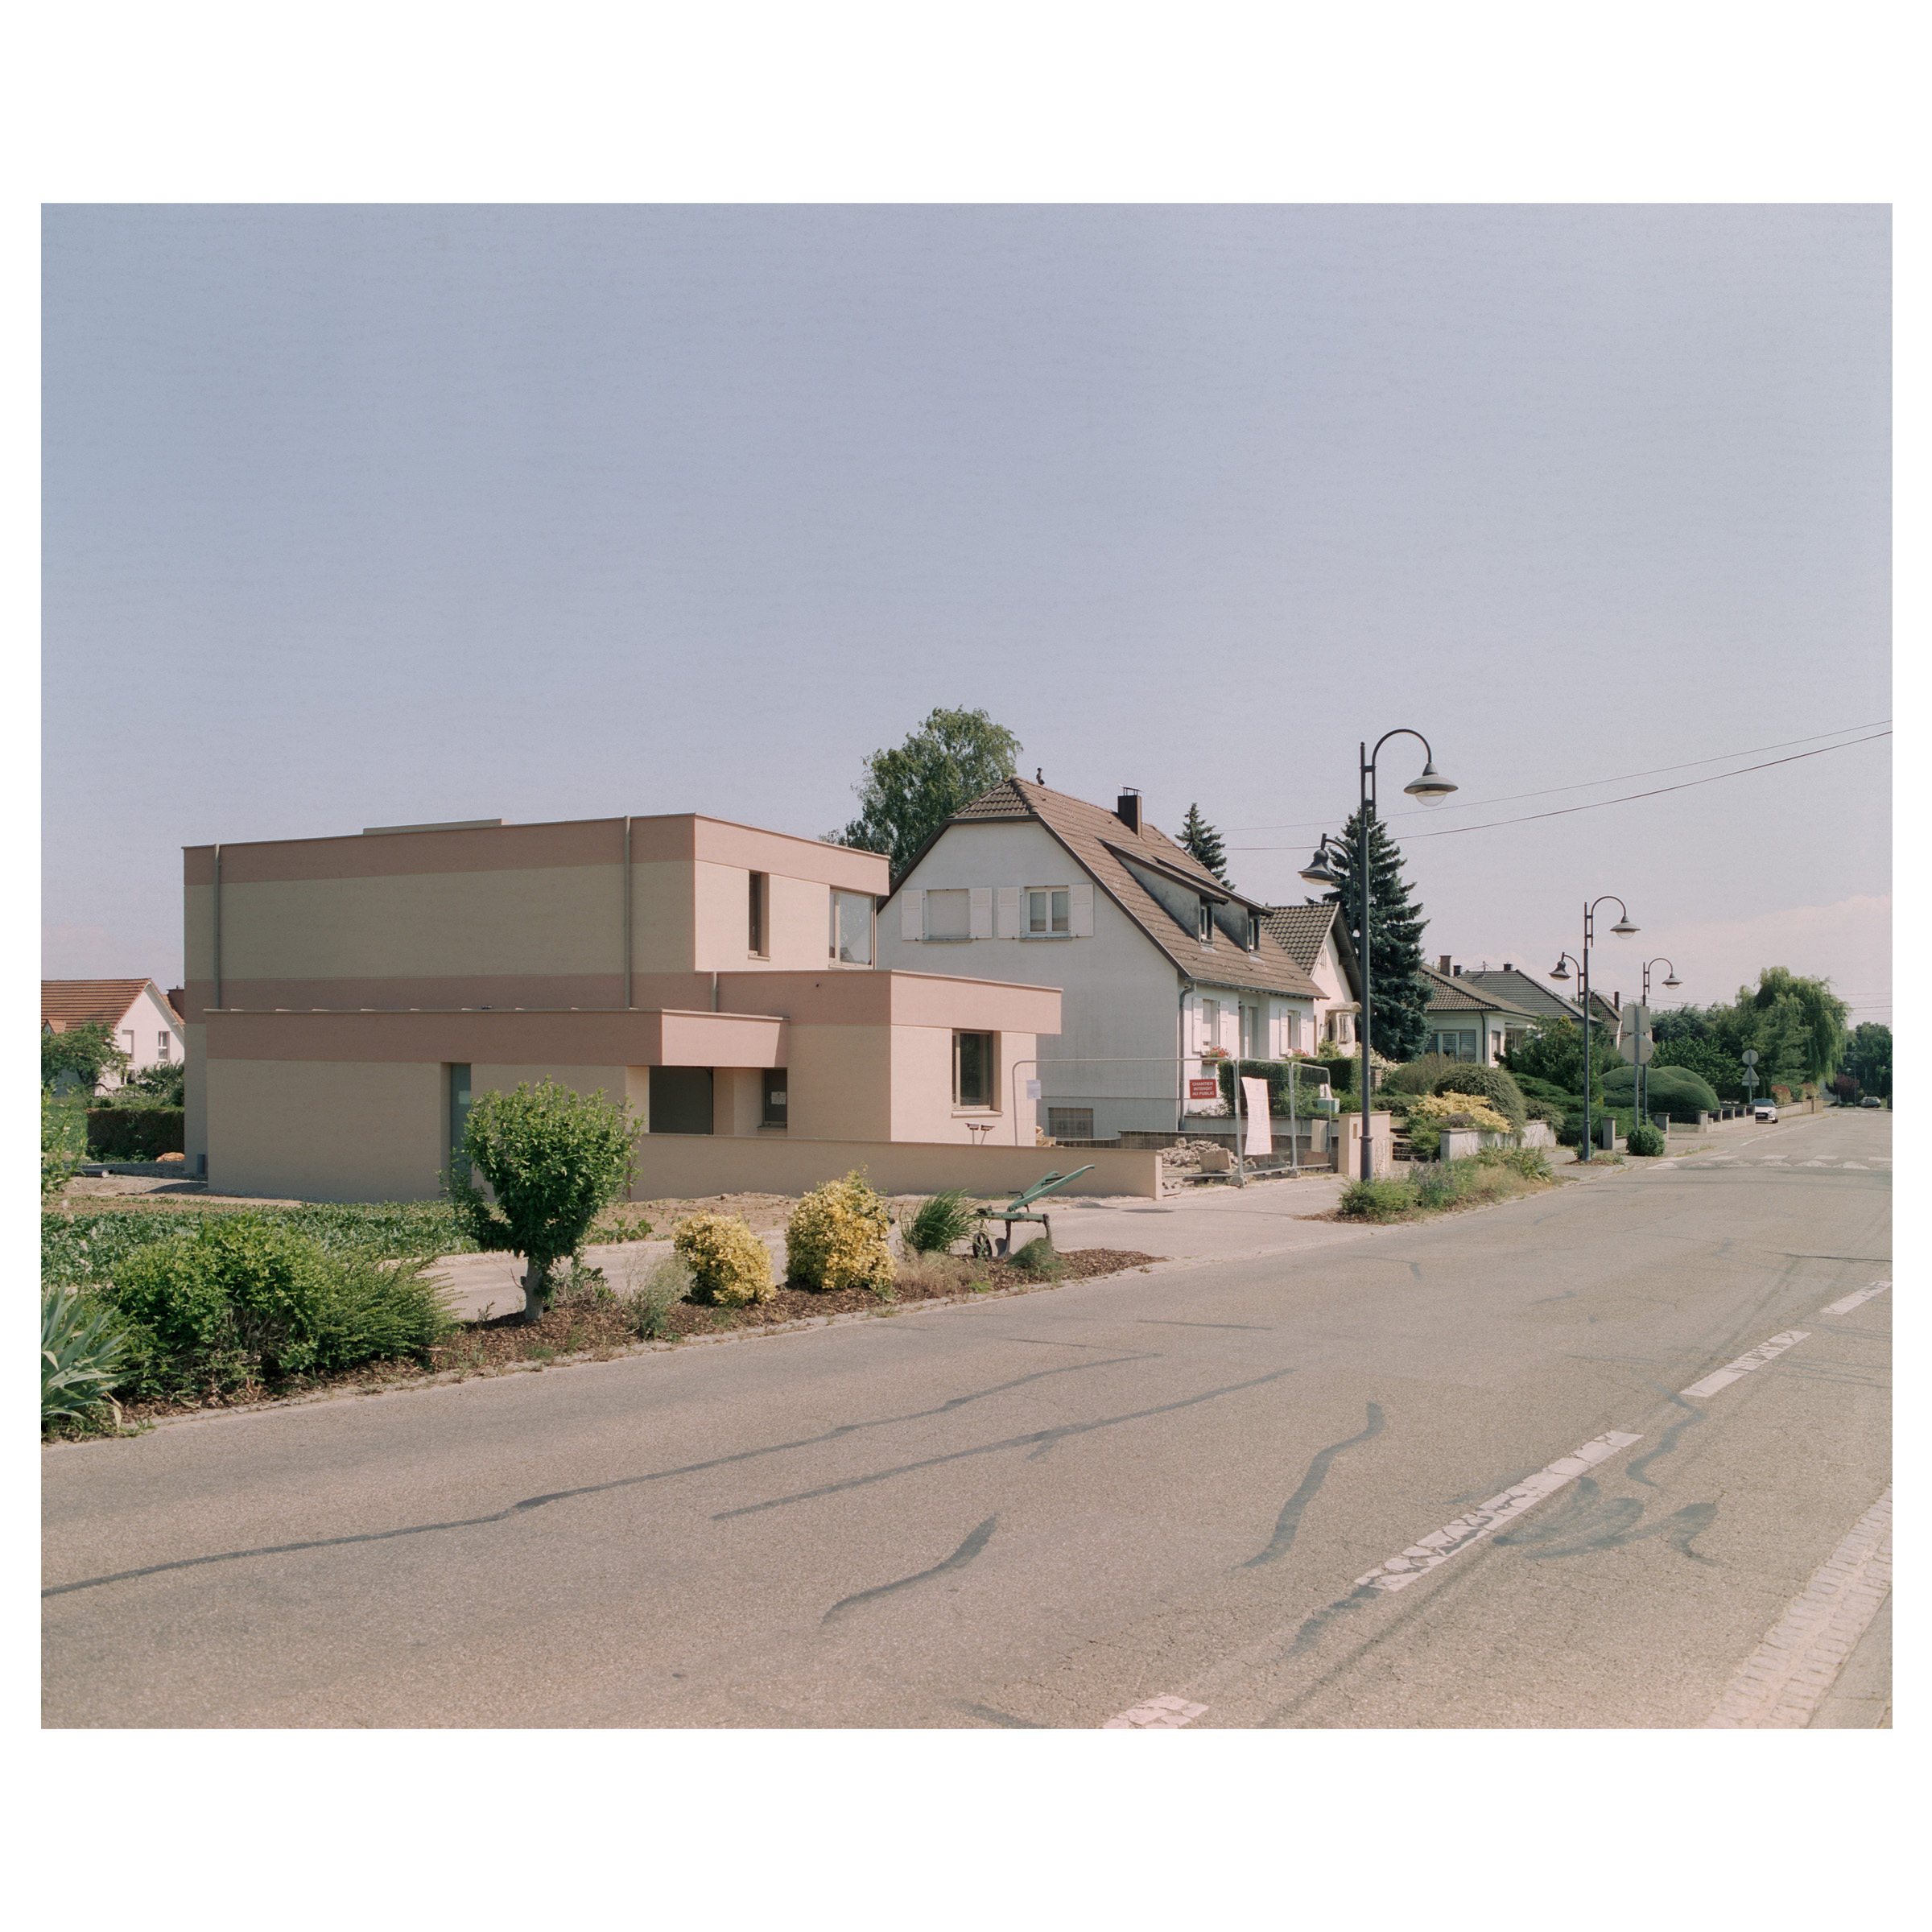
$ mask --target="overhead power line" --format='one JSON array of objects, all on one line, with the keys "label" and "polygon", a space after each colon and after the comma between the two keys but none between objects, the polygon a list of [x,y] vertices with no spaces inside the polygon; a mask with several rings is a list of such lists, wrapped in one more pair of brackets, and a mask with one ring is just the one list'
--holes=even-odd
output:
[{"label": "overhead power line", "polygon": [[[1446,828],[1433,832],[1405,834],[1406,840],[1455,836],[1588,811],[1661,795],[1765,770],[1889,737],[1893,732],[1887,730],[1845,744],[1825,746],[1753,766],[1610,799],[1600,800],[1481,824]],[[1298,849],[1298,846],[1278,845],[1248,848],[1229,847],[1230,852],[1262,852]]]},{"label": "overhead power line", "polygon": [[[1777,742],[1761,747],[1744,748],[1737,751],[1622,774],[1613,774],[1600,780],[1576,782],[1520,795],[1505,795],[1496,798],[1416,808],[1386,815],[1384,823],[1446,810],[1473,809],[1613,783],[1684,769],[1741,756],[1753,756],[1761,752],[1785,749],[1792,745],[1809,745],[1827,737],[1843,737],[1849,732],[1872,730],[1879,725],[1889,726],[1889,719]],[[1328,821],[1308,821],[1222,828],[1224,836],[1273,830],[1324,830]]]}]

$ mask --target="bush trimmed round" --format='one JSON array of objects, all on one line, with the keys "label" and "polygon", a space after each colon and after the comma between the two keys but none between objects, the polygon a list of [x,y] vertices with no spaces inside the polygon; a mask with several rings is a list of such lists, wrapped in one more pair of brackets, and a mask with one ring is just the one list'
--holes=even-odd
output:
[{"label": "bush trimmed round", "polygon": [[691,1269],[693,1298],[728,1307],[770,1301],[775,1294],[769,1249],[741,1217],[700,1213],[680,1223],[673,1237],[673,1250]]},{"label": "bush trimmed round", "polygon": [[[1686,1067],[1653,1065],[1648,1071],[1646,1089],[1649,1111],[1667,1113],[1673,1120],[1694,1120],[1699,1113],[1715,1113],[1720,1104],[1715,1092],[1703,1077]],[[1598,1096],[1605,1104],[1629,1108],[1634,1104],[1635,1069],[1624,1064],[1603,1075]]]},{"label": "bush trimmed round", "polygon": [[837,1292],[857,1286],[873,1290],[891,1285],[894,1273],[890,1245],[890,1213],[883,1199],[866,1182],[861,1171],[856,1170],[803,1195],[791,1217],[786,1237],[788,1278],[808,1289]]},{"label": "bush trimmed round", "polygon": [[1429,1091],[1439,1096],[1451,1092],[1483,1097],[1508,1121],[1513,1131],[1521,1133],[1529,1116],[1524,1092],[1513,1075],[1505,1069],[1464,1062],[1438,1075]]},{"label": "bush trimmed round", "polygon": [[1633,1125],[1627,1137],[1627,1151],[1633,1155],[1652,1158],[1662,1155],[1666,1151],[1666,1144],[1664,1135],[1654,1125],[1639,1121]]}]

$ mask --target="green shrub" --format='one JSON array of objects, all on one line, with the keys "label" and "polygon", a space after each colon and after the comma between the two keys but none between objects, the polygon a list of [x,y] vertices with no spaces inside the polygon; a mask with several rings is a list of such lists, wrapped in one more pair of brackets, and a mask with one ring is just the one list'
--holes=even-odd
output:
[{"label": "green shrub", "polygon": [[1357,1180],[1346,1187],[1340,1195],[1337,1211],[1343,1217],[1380,1222],[1389,1222],[1405,1219],[1414,1212],[1416,1203],[1415,1189],[1407,1182],[1391,1180]]},{"label": "green shrub", "polygon": [[807,1288],[837,1292],[852,1287],[873,1288],[893,1282],[894,1270],[889,1242],[890,1217],[885,1203],[865,1180],[862,1171],[857,1170],[803,1195],[791,1217],[786,1236],[787,1278]]},{"label": "green shrub", "polygon": [[[1293,1113],[1304,1117],[1321,1092],[1323,1084],[1331,1080],[1331,1069],[1319,1060],[1292,1058],[1287,1059],[1265,1061],[1253,1059],[1219,1062],[1216,1071],[1220,1098],[1232,1111],[1235,1078],[1264,1078],[1267,1083],[1270,1115],[1285,1118],[1291,1115],[1290,1089],[1293,1092]],[[1244,1093],[1242,1112],[1246,1113],[1246,1097]]]},{"label": "green shrub", "polygon": [[1474,1158],[1480,1166],[1504,1168],[1531,1179],[1548,1181],[1555,1179],[1546,1155],[1539,1149],[1481,1149]]},{"label": "green shrub", "polygon": [[1520,1133],[1528,1120],[1525,1092],[1507,1070],[1464,1062],[1453,1066],[1439,1075],[1428,1091],[1437,1096],[1451,1092],[1480,1097],[1507,1121],[1511,1130]]},{"label": "green shrub", "polygon": [[907,1251],[915,1253],[944,1253],[974,1232],[978,1222],[964,1191],[954,1190],[935,1195],[923,1202],[913,1213],[901,1218],[901,1233]]},{"label": "green shrub", "polygon": [[152,1244],[121,1267],[112,1298],[117,1313],[129,1329],[132,1382],[138,1393],[168,1394],[338,1371],[370,1360],[422,1354],[452,1325],[444,1293],[425,1279],[425,1261],[386,1264],[367,1254],[332,1255],[312,1241],[246,1213],[210,1217],[186,1238]]},{"label": "green shrub", "polygon": [[41,1095],[41,1154],[40,1191],[43,1200],[58,1194],[77,1170],[86,1153],[86,1113],[77,1095],[58,1095],[43,1087]]},{"label": "green shrub", "polygon": [[151,1104],[140,1106],[89,1108],[86,1117],[88,1149],[91,1158],[105,1161],[151,1162],[167,1152],[180,1153],[184,1148],[184,1114],[181,1110]]},{"label": "green shrub", "polygon": [[767,1301],[775,1294],[768,1248],[741,1217],[701,1213],[680,1223],[673,1237],[674,1251],[691,1269],[693,1299],[727,1307]]},{"label": "green shrub", "polygon": [[1662,1155],[1667,1148],[1665,1135],[1649,1123],[1639,1122],[1632,1126],[1627,1137],[1627,1150],[1632,1155],[1653,1158]]},{"label": "green shrub", "polygon": [[1435,1083],[1443,1074],[1454,1071],[1463,1063],[1439,1053],[1430,1053],[1392,1069],[1379,1084],[1378,1092],[1386,1094],[1423,1095],[1438,1091]]},{"label": "green shrub", "polygon": [[119,1421],[119,1408],[109,1392],[124,1369],[127,1356],[126,1339],[112,1308],[100,1297],[59,1288],[44,1288],[42,1293],[41,1422],[43,1430],[52,1424],[92,1422],[107,1410]]},{"label": "green shrub", "polygon": [[660,1257],[640,1278],[631,1279],[621,1299],[634,1331],[640,1340],[650,1340],[663,1337],[671,1310],[691,1295],[695,1280],[690,1264],[675,1253]]},{"label": "green shrub", "polygon": [[[1718,1096],[1707,1080],[1688,1067],[1651,1066],[1646,1086],[1649,1112],[1666,1112],[1673,1120],[1694,1121],[1699,1112],[1715,1113],[1719,1104]],[[1621,1064],[1604,1077],[1597,1096],[1607,1104],[1633,1109],[1635,1103],[1635,1069]]]}]

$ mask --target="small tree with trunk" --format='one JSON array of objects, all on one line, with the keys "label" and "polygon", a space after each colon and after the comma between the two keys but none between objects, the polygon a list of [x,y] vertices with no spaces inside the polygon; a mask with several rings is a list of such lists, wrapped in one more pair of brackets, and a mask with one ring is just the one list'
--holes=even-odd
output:
[{"label": "small tree with trunk", "polygon": [[59,1034],[43,1027],[41,1036],[41,1079],[43,1088],[64,1084],[92,1093],[109,1074],[120,1075],[130,1064],[130,1056],[116,1043],[114,1033],[105,1021],[94,1020],[72,1026]]},{"label": "small tree with trunk", "polygon": [[458,1221],[483,1251],[520,1253],[526,1261],[523,1321],[534,1323],[549,1306],[551,1270],[558,1261],[579,1253],[599,1211],[629,1190],[639,1126],[630,1116],[629,1103],[614,1104],[601,1092],[582,1093],[547,1080],[478,1096],[469,1112],[462,1142],[444,1182]]}]

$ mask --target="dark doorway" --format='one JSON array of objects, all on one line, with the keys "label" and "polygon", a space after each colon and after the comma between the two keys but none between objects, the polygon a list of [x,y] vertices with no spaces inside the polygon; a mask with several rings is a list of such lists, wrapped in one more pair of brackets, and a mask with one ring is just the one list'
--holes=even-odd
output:
[{"label": "dark doorway", "polygon": [[708,1067],[654,1067],[650,1069],[650,1108],[649,1131],[653,1133],[711,1134],[712,1131],[712,1071]]}]

